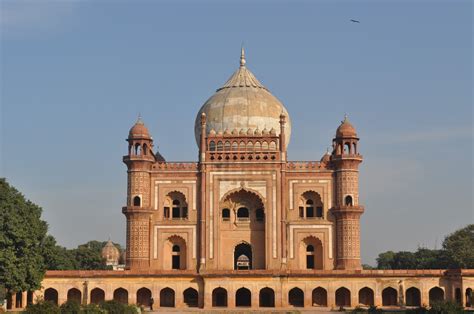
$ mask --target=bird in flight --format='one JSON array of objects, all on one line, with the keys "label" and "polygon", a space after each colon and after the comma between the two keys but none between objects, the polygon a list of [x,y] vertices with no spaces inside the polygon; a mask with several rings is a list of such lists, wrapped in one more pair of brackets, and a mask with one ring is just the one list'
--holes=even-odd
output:
[{"label": "bird in flight", "polygon": [[360,23],[360,21],[352,19],[350,19],[351,22],[356,23]]}]

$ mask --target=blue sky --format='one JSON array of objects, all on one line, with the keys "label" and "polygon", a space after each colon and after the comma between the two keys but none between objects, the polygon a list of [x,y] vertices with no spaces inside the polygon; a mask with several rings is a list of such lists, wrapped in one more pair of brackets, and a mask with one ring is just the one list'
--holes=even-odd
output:
[{"label": "blue sky", "polygon": [[[364,162],[361,168],[361,200],[367,209],[361,220],[362,261],[373,264],[378,253],[388,250],[415,250],[418,246],[439,247],[445,235],[474,221],[473,196],[473,144],[472,49],[473,9],[471,1],[198,1],[1,1],[1,164],[0,173],[32,200],[42,206],[52,233],[63,246],[72,247],[92,239],[113,239],[124,244],[126,218],[120,213],[126,197],[126,168],[120,160],[126,152],[126,135],[140,112],[166,160],[197,160],[193,127],[195,116],[200,107],[238,66],[241,42],[245,44],[248,68],[286,105],[293,122],[289,158],[293,160],[320,160],[346,111],[358,130]],[[349,19],[359,19],[361,24],[351,23]]]}]

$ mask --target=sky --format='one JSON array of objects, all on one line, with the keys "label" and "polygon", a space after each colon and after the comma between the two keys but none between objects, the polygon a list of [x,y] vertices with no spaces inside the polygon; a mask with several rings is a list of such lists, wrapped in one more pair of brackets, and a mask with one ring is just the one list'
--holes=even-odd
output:
[{"label": "sky", "polygon": [[293,123],[288,155],[290,160],[319,160],[330,145],[336,129],[346,112],[357,129],[364,161],[360,169],[360,202],[367,208],[361,219],[361,252],[363,262],[374,265],[376,256],[383,251],[415,250],[419,247],[440,248],[445,235],[474,221],[473,188],[473,5],[471,1],[169,1],[47,1],[1,0],[0,20],[0,67],[0,175],[43,208],[43,217],[49,224],[49,231],[61,245],[71,248],[87,241],[112,239],[123,244],[125,240],[125,217],[120,211],[126,200],[126,167],[120,159],[126,154],[128,131],[140,113],[161,153],[170,161],[197,161],[197,151],[193,128],[196,114],[202,105],[238,67],[241,44],[245,45],[247,66],[266,87],[285,104]]}]

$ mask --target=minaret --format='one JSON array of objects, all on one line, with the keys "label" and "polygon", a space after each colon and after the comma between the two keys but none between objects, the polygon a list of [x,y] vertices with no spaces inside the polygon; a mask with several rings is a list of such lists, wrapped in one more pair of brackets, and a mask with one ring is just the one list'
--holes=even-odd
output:
[{"label": "minaret", "polygon": [[128,139],[128,155],[123,157],[123,162],[127,165],[128,171],[127,200],[127,206],[123,207],[121,211],[125,214],[127,221],[126,248],[126,269],[137,269],[148,268],[149,260],[149,220],[151,215],[150,184],[150,173],[152,165],[155,161],[155,157],[152,150],[153,146],[153,141],[140,116],[134,126],[130,129]]},{"label": "minaret", "polygon": [[336,237],[337,241],[336,246],[337,250],[336,255],[336,269],[361,269],[360,250],[360,216],[364,211],[364,207],[359,205],[358,173],[358,168],[363,159],[358,152],[358,139],[355,129],[350,123],[346,115],[337,130],[336,136],[333,140],[333,149],[331,160],[335,170],[335,176],[336,196],[335,205],[332,211],[336,219]]}]

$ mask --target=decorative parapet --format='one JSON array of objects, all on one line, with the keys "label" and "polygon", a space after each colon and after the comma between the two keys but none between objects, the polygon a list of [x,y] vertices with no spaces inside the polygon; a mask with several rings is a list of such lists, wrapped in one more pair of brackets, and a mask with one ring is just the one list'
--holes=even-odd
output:
[{"label": "decorative parapet", "polygon": [[286,169],[289,170],[312,170],[325,169],[327,168],[317,161],[288,161],[286,165]]},{"label": "decorative parapet", "polygon": [[186,171],[197,171],[198,169],[198,163],[194,162],[159,162],[161,163],[157,163],[152,166],[152,170],[161,170]]}]

